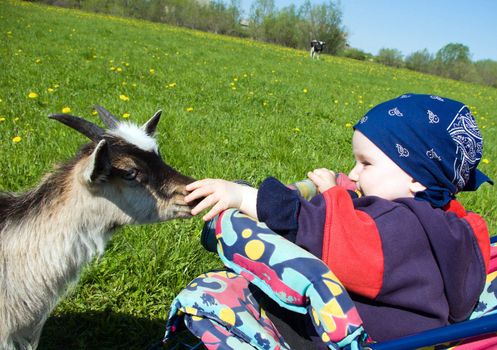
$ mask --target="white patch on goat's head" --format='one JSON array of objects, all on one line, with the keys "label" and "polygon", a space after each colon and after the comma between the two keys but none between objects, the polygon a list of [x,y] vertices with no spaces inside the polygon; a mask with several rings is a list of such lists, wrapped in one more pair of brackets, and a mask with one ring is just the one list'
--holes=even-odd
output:
[{"label": "white patch on goat's head", "polygon": [[158,155],[158,145],[155,139],[151,136],[146,133],[145,130],[134,124],[125,122],[121,122],[116,129],[111,129],[106,132],[111,135],[122,138],[129,143],[134,145],[143,150],[148,151],[154,152]]}]

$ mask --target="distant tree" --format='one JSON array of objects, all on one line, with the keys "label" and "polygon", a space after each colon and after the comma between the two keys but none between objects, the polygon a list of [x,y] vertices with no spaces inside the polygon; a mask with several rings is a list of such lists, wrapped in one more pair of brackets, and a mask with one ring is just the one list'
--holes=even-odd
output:
[{"label": "distant tree", "polygon": [[[148,4],[150,5],[146,8],[146,12],[145,17],[155,22],[168,22],[166,16],[166,8],[167,8],[165,0],[150,0]],[[87,2],[90,1],[99,2],[99,0],[87,0]]]},{"label": "distant tree", "polygon": [[295,5],[291,5],[278,11],[275,15],[271,17],[271,23],[267,26],[266,35],[270,41],[286,46],[296,48],[302,45],[303,37],[303,33],[299,32],[299,27],[300,19],[296,10]]},{"label": "distant tree", "polygon": [[401,67],[404,65],[403,56],[401,52],[397,49],[383,48],[381,49],[380,49],[375,59],[377,62],[388,66],[397,67]]},{"label": "distant tree", "polygon": [[255,0],[252,4],[250,10],[249,21],[249,30],[251,35],[254,39],[263,40],[268,40],[267,33],[270,28],[273,21],[273,17],[276,10],[274,0]]},{"label": "distant tree", "polygon": [[413,52],[405,58],[405,64],[406,68],[417,71],[429,73],[434,71],[433,63],[434,65],[434,56],[426,49],[422,50]]},{"label": "distant tree", "polygon": [[242,15],[241,4],[241,0],[230,0],[229,6],[227,8],[227,14],[233,26],[232,32],[228,34],[244,36],[244,32],[241,27]]},{"label": "distant tree", "polygon": [[443,76],[458,80],[462,80],[464,77],[468,77],[473,73],[472,64],[470,56],[470,51],[468,47],[459,43],[449,43],[443,47],[436,53],[435,62],[436,73]]},{"label": "distant tree", "polygon": [[467,63],[471,62],[470,51],[468,47],[462,44],[458,43],[449,43],[443,47],[438,51],[436,55],[436,59],[447,65],[457,62]]},{"label": "distant tree", "polygon": [[492,86],[497,88],[497,61],[486,59],[488,60],[480,60],[474,63],[475,68],[481,78],[483,83],[487,85]]},{"label": "distant tree", "polygon": [[250,14],[250,18],[255,22],[259,24],[267,17],[271,17],[274,13],[276,9],[274,0],[256,0],[251,4]]},{"label": "distant tree", "polygon": [[219,1],[211,1],[210,3],[203,5],[199,4],[197,5],[202,11],[199,18],[197,18],[198,28],[205,31],[208,31],[220,34],[228,34],[233,35],[239,33],[239,24],[240,16],[238,8],[234,5],[226,5],[223,1],[217,0]]}]

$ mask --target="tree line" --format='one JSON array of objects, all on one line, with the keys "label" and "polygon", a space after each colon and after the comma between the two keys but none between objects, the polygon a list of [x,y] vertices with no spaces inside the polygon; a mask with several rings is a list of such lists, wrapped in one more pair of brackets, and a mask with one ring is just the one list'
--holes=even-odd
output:
[{"label": "tree line", "polygon": [[450,43],[439,49],[434,55],[425,49],[414,52],[404,57],[400,51],[396,49],[382,48],[374,58],[375,61],[389,66],[398,67],[402,67],[417,71],[441,76],[457,80],[460,80],[497,87],[497,62],[489,59],[472,61],[469,47],[459,43]]},{"label": "tree line", "polygon": [[361,60],[374,61],[385,65],[404,68],[445,77],[497,87],[497,61],[487,60],[472,61],[469,48],[463,44],[455,43],[448,44],[432,55],[427,49],[417,51],[405,56],[397,49],[383,48],[375,55],[347,46],[347,32],[342,22],[342,13],[338,2],[331,1],[321,4],[313,4],[308,0],[298,7],[294,5],[276,9],[274,0],[253,0],[248,14],[243,13],[240,0],[82,0],[37,0],[41,2],[58,6],[76,8],[88,11],[105,13],[119,16],[138,18],[221,34],[255,39],[298,49],[309,49],[310,40],[316,39],[326,42],[325,53]]}]

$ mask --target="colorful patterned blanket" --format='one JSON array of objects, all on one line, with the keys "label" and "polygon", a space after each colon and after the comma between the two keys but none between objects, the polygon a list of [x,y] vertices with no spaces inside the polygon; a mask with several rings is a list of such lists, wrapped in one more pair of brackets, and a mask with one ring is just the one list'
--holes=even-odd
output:
[{"label": "colorful patterned blanket", "polygon": [[211,272],[200,276],[187,286],[174,301],[170,313],[166,337],[171,337],[180,319],[184,318],[189,329],[200,338],[209,349],[242,349],[241,344],[246,343],[257,349],[290,349],[253,296],[248,287],[249,282],[254,284],[282,307],[303,314],[308,313],[317,332],[330,349],[359,349],[361,344],[367,337],[362,326],[362,322],[352,301],[338,279],[321,260],[273,232],[263,224],[231,208],[221,214],[216,225],[216,236],[218,240],[218,253],[225,266],[232,271]]}]

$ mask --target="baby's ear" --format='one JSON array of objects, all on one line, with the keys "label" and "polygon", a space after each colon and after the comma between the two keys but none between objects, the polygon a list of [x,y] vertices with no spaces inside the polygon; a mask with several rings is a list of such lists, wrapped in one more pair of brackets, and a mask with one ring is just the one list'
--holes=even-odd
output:
[{"label": "baby's ear", "polygon": [[410,182],[409,190],[414,194],[418,192],[422,192],[422,191],[426,190],[426,187],[420,183],[413,179],[411,183]]}]

